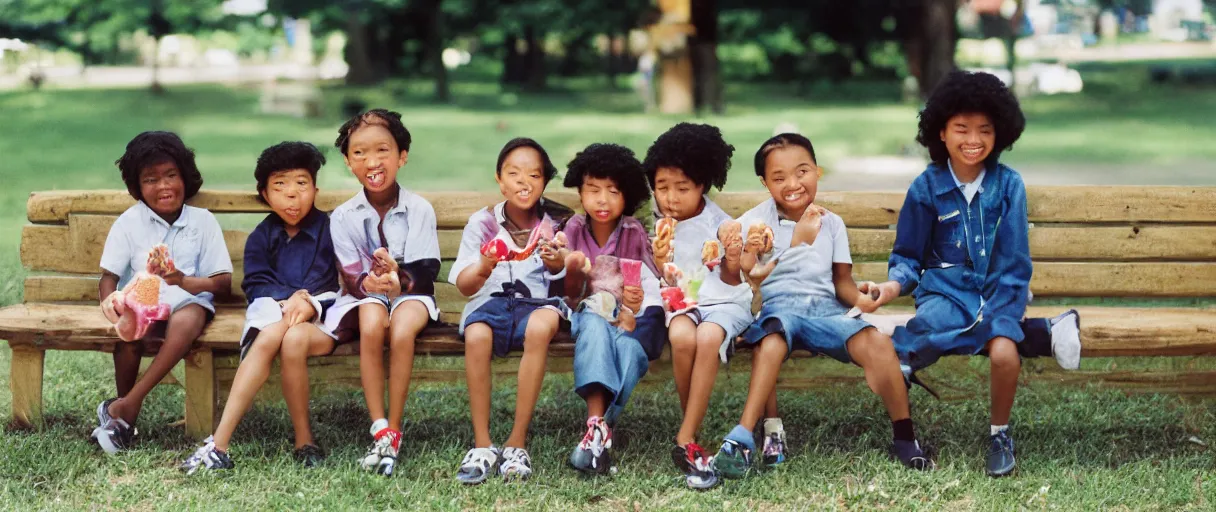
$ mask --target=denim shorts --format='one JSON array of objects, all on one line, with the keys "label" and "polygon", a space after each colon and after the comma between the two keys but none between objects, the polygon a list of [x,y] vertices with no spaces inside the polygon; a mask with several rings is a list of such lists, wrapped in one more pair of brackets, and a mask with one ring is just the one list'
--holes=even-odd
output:
[{"label": "denim shorts", "polygon": [[842,362],[851,363],[851,358],[847,350],[847,341],[859,332],[872,325],[862,320],[845,316],[848,309],[835,298],[815,296],[786,296],[763,303],[759,316],[744,333],[744,341],[749,344],[757,344],[768,335],[780,334],[785,338],[789,353],[799,349],[829,356]]},{"label": "denim shorts", "polygon": [[497,357],[506,357],[512,350],[523,350],[528,321],[531,314],[540,309],[551,309],[561,317],[564,304],[560,298],[541,299],[531,298],[499,297],[490,300],[468,315],[464,324],[467,332],[467,327],[477,323],[483,323],[491,328],[493,339],[493,354]]}]

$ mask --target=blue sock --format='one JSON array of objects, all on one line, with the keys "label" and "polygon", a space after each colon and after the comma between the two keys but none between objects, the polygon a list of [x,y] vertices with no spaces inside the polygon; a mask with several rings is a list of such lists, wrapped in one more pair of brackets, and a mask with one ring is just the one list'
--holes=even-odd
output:
[{"label": "blue sock", "polygon": [[748,450],[755,451],[755,442],[753,433],[740,424],[735,426],[725,437],[725,439],[733,441],[747,448]]}]

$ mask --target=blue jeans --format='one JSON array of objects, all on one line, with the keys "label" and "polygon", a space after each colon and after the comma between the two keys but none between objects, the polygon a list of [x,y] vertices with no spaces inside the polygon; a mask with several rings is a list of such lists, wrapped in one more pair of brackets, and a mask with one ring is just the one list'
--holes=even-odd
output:
[{"label": "blue jeans", "polygon": [[601,389],[609,393],[609,406],[604,417],[613,424],[626,405],[634,388],[647,371],[650,359],[658,357],[666,340],[662,308],[651,307],[637,317],[637,326],[633,332],[626,332],[611,324],[601,316],[587,312],[576,312],[571,315],[571,330],[575,343],[574,364],[573,368],[575,391],[584,398],[592,392]]}]

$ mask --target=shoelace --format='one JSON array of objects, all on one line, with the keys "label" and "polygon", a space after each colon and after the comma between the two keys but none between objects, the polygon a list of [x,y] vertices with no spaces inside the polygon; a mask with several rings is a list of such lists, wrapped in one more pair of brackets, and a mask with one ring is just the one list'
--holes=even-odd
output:
[{"label": "shoelace", "polygon": [[591,445],[595,440],[595,436],[598,432],[599,421],[599,417],[593,417],[588,419],[587,424],[588,428],[583,438],[580,442],[580,447],[585,449]]}]

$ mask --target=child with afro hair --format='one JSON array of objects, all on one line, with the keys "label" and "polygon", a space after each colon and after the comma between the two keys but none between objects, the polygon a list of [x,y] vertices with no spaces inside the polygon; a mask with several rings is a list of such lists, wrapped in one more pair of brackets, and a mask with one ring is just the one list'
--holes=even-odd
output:
[{"label": "child with afro hair", "polygon": [[650,361],[658,358],[666,341],[657,270],[645,227],[633,215],[651,195],[642,166],[629,148],[613,144],[592,144],[579,153],[568,165],[564,186],[577,188],[584,213],[572,217],[556,239],[559,253],[565,261],[564,287],[568,300],[577,307],[570,317],[572,336],[575,340],[574,371],[575,391],[585,400],[587,407],[586,433],[570,455],[570,464],[582,473],[605,474],[612,465],[609,450],[612,445],[611,426],[626,404],[636,384],[646,372]]},{"label": "child with afro hair", "polygon": [[656,265],[663,269],[666,286],[692,290],[687,283],[700,283],[696,297],[685,297],[687,304],[665,302],[668,337],[671,343],[673,372],[683,415],[683,420],[672,447],[672,460],[685,476],[686,485],[695,489],[707,489],[717,484],[717,477],[712,470],[708,454],[696,442],[697,432],[707,412],[709,399],[719,368],[733,342],[751,322],[752,289],[742,278],[740,263],[743,243],[740,225],[706,195],[711,188],[721,189],[725,184],[735,148],[724,140],[719,128],[704,124],[679,123],[658,137],[649,149],[643,164],[655,196],[656,228],[654,246]]},{"label": "child with afro hair", "polygon": [[[1008,426],[1023,355],[1044,355],[1054,350],[1065,367],[1079,359],[1079,319],[1073,310],[1052,319],[1023,320],[1029,298],[1029,284],[1033,270],[1030,258],[1026,193],[1020,174],[999,162],[1001,153],[1012,148],[1027,124],[1015,95],[992,74],[955,71],[934,90],[920,116],[918,142],[928,148],[932,163],[911,185],[899,216],[896,238],[889,262],[889,281],[876,286],[879,305],[908,293],[915,296],[916,314],[905,326],[896,328],[893,340],[908,373],[923,368],[950,354],[987,354],[991,362],[991,411],[986,470],[990,476],[1004,476],[1015,469],[1014,443]],[[1050,338],[1051,349],[1045,349],[1041,341]],[[1029,343],[1040,344],[1040,349],[1026,350]]]}]

